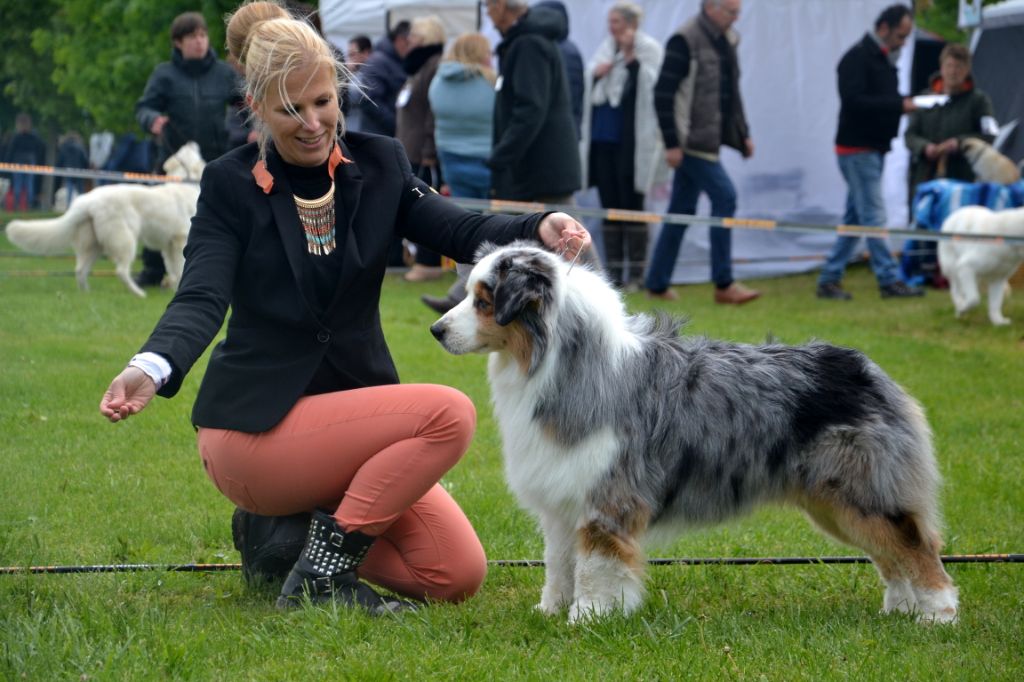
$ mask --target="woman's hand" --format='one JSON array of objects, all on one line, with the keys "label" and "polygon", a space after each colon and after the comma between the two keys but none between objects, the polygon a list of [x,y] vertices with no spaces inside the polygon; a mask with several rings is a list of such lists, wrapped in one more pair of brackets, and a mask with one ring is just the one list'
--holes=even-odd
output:
[{"label": "woman's hand", "polygon": [[591,236],[585,227],[566,213],[556,212],[548,215],[542,220],[538,228],[538,237],[548,249],[561,254],[568,260],[572,260],[581,252],[591,248]]},{"label": "woman's hand", "polygon": [[99,407],[101,414],[113,423],[126,419],[133,414],[140,412],[150,401],[156,393],[156,386],[153,380],[140,369],[129,365],[112,382],[104,394]]}]

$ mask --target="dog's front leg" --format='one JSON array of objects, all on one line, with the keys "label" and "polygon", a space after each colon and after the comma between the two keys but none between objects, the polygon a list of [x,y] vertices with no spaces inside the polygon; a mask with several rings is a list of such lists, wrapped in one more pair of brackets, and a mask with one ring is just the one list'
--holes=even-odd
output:
[{"label": "dog's front leg", "polygon": [[569,623],[602,616],[616,610],[629,614],[642,603],[644,592],[643,582],[645,562],[637,538],[610,527],[597,520],[592,520],[579,530],[579,553],[576,560],[575,592],[574,600],[569,612]]},{"label": "dog's front leg", "polygon": [[545,566],[545,584],[543,588],[540,602],[535,608],[548,615],[554,615],[571,602],[574,594],[575,546],[575,538],[573,526],[554,514],[543,513],[540,518],[545,544],[544,552]]}]

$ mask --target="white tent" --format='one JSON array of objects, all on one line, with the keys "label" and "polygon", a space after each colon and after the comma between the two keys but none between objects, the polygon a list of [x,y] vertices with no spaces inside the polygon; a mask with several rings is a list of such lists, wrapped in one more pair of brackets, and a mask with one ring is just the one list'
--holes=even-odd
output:
[{"label": "white tent", "polygon": [[403,19],[407,20],[417,16],[434,14],[441,18],[448,35],[455,36],[467,31],[478,30],[482,8],[479,2],[471,0],[327,0],[319,3],[322,28],[328,39],[343,48],[351,37],[363,34],[375,39],[385,33],[388,27]]},{"label": "white tent", "polygon": [[[870,28],[879,12],[893,0],[748,0],[735,27],[740,34],[741,87],[756,148],[755,156],[747,162],[727,149],[722,159],[739,192],[738,215],[834,225],[842,219],[846,189],[835,160],[833,143],[839,104],[834,70],[842,54]],[[826,254],[833,240],[830,235],[751,231],[738,231],[734,237],[734,257],[740,260],[735,269],[738,277],[757,277],[811,269],[820,264],[806,257]],[[479,3],[460,0],[421,2],[406,0],[320,0],[325,33],[340,46],[359,31],[376,37],[384,33],[387,12],[438,13],[478,11]],[[607,12],[615,0],[564,0],[570,19],[570,36],[587,60],[607,33]],[[646,13],[641,28],[662,42],[699,9],[700,0],[639,0]],[[899,139],[886,160],[886,195],[890,227],[903,227],[907,222],[905,179],[907,155]],[[674,280],[678,281],[706,281],[709,275],[706,228],[694,225],[688,232]],[[667,204],[668,186],[662,186],[649,197],[652,210],[663,210]],[[900,68],[904,93],[909,89],[911,54],[906,49]],[[498,40],[484,12],[480,19],[483,32]],[[594,201],[593,193],[582,201]]]}]

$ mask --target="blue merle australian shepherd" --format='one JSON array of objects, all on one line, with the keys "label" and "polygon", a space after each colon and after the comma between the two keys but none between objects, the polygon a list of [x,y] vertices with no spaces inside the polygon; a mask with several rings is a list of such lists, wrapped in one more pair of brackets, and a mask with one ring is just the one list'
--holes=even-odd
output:
[{"label": "blue merle australian shepherd", "polygon": [[858,351],[817,342],[801,346],[736,344],[678,335],[680,323],[665,316],[627,315],[620,297],[599,275],[521,241],[505,247],[482,251],[469,280],[467,298],[432,326],[431,331],[450,353],[487,352],[494,412],[502,433],[506,476],[520,503],[539,519],[545,541],[546,579],[538,609],[551,615],[568,606],[570,623],[615,611],[632,612],[643,600],[643,541],[684,527],[721,521],[768,501],[794,503],[824,532],[869,554],[886,585],[883,610],[916,613],[923,622],[954,622],[957,617],[957,591],[943,567],[936,495],[939,482],[929,429],[920,406],[873,362]]}]

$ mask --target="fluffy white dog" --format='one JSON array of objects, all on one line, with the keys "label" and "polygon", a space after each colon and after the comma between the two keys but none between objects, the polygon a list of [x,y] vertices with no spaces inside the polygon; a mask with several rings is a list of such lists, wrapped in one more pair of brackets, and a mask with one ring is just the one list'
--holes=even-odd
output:
[{"label": "fluffy white dog", "polygon": [[[1024,244],[1002,244],[991,242],[943,241],[938,244],[938,259],[942,272],[949,279],[951,296],[958,318],[980,302],[980,286],[985,285],[988,289],[988,314],[993,325],[1007,325],[1011,321],[1002,314],[1003,299],[1009,288],[1008,280],[1024,261]],[[994,212],[985,207],[970,206],[957,209],[943,223],[942,232],[984,234],[1024,237],[1024,208]]]},{"label": "fluffy white dog", "polygon": [[[140,242],[148,248],[161,252],[167,272],[166,284],[175,289],[184,268],[183,252],[192,216],[196,213],[199,185],[186,182],[151,186],[132,184],[104,185],[75,198],[67,212],[55,219],[11,221],[6,228],[7,237],[15,245],[28,252],[41,255],[56,255],[73,248],[76,256],[76,279],[80,289],[88,290],[87,278],[96,260],[104,254],[114,263],[116,275],[132,293],[140,297],[147,295],[131,278],[131,269]],[[198,180],[205,165],[196,144],[190,141],[168,159],[163,168],[168,174]]]}]

